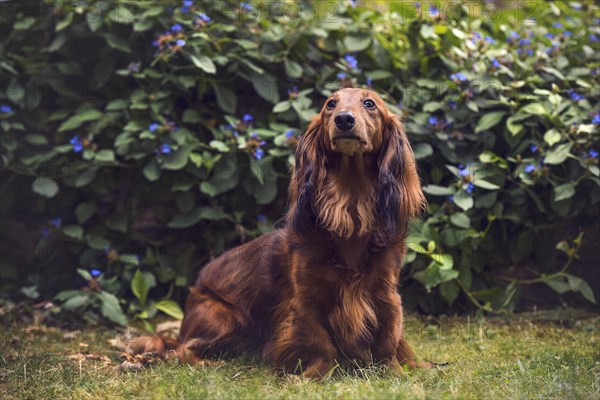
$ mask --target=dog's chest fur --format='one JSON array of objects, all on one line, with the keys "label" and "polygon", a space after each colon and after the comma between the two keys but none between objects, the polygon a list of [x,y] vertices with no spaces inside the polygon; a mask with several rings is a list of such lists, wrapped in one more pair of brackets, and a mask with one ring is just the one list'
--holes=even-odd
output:
[{"label": "dog's chest fur", "polygon": [[376,310],[373,302],[372,289],[369,283],[369,253],[366,241],[362,240],[345,240],[334,243],[338,255],[334,265],[339,278],[335,296],[336,300],[328,315],[328,321],[331,328],[332,340],[344,356],[348,358],[356,358],[367,359],[374,332],[378,324]]}]

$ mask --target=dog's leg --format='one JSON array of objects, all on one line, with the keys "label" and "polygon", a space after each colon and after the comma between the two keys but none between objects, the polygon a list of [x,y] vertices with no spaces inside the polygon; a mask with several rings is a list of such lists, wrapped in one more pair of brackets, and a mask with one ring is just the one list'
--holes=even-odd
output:
[{"label": "dog's leg", "polygon": [[278,368],[281,368],[284,372],[299,373],[304,377],[318,379],[325,377],[330,370],[334,367],[337,356],[337,351],[325,329],[319,324],[317,316],[304,312],[301,316],[292,311],[279,330],[273,350],[273,360]]}]

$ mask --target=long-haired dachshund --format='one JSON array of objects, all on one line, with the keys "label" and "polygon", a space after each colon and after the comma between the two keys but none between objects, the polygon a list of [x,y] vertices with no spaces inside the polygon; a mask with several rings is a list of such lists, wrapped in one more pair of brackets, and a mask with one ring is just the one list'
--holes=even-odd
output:
[{"label": "long-haired dachshund", "polygon": [[133,353],[156,351],[163,355],[172,349],[181,360],[194,363],[208,357],[258,351],[283,371],[299,373],[307,377],[323,377],[339,362],[354,361],[383,364],[395,369],[421,366],[403,335],[401,299],[397,291],[400,269],[404,254],[408,220],[419,214],[425,204],[413,154],[399,118],[389,112],[380,96],[373,91],[356,88],[345,88],[332,94],[298,143],[295,166],[289,188],[289,208],[286,218],[286,227],[272,232],[223,254],[201,270],[187,300],[184,318],[177,341],[156,336],[135,339],[128,348]]}]

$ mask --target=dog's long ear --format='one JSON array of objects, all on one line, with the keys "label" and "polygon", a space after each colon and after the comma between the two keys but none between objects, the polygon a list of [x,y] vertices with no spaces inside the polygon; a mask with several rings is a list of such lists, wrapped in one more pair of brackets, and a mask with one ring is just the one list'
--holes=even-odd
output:
[{"label": "dog's long ear", "polygon": [[288,224],[294,231],[301,232],[314,228],[316,224],[315,196],[325,177],[326,171],[326,157],[323,140],[323,130],[321,114],[318,114],[309,125],[306,132],[300,139],[298,143],[295,155],[295,164],[289,188],[290,202],[287,218]]},{"label": "dog's long ear", "polygon": [[419,215],[424,208],[426,203],[421,187],[414,156],[401,122],[397,116],[391,115],[387,120],[382,139],[382,145],[378,161],[379,174],[378,179],[378,215],[379,223],[385,235],[391,237],[398,235],[405,235],[409,220]]}]

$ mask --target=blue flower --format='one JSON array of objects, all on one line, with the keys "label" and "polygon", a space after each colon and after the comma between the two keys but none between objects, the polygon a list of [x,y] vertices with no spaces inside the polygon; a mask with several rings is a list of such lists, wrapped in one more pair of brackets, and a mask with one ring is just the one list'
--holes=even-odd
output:
[{"label": "blue flower", "polygon": [[501,66],[501,64],[495,57],[492,61],[492,66],[497,69],[499,69]]},{"label": "blue flower", "polygon": [[517,32],[513,31],[512,30],[509,34],[509,42],[512,38],[512,40],[517,40],[521,37],[520,36]]},{"label": "blue flower", "polygon": [[70,141],[70,143],[73,147],[74,152],[76,152],[77,153],[82,151],[84,147],[83,144],[83,143],[79,137],[75,136]]},{"label": "blue flower", "polygon": [[197,20],[199,20],[205,23],[207,23],[211,22],[211,18],[209,16],[204,13],[199,13],[197,16]]},{"label": "blue flower", "polygon": [[475,31],[471,33],[477,40],[481,40],[482,39],[482,35],[479,32]]},{"label": "blue flower", "polygon": [[345,55],[344,58],[345,60],[348,64],[351,69],[357,69],[358,67],[358,62],[356,58],[354,56],[350,55]]},{"label": "blue flower", "polygon": [[259,223],[265,223],[267,221],[267,217],[263,214],[258,214],[256,218]]},{"label": "blue flower", "polygon": [[171,26],[171,31],[174,32],[181,32],[183,29],[181,25],[179,24],[175,24]]},{"label": "blue flower", "polygon": [[489,36],[485,36],[485,39],[484,40],[489,43],[492,44],[496,43],[496,40],[495,40]]},{"label": "blue flower", "polygon": [[431,116],[430,118],[429,116],[428,122],[430,125],[435,126],[438,124],[438,120],[437,116]]},{"label": "blue flower", "polygon": [[532,43],[533,42],[529,39],[525,38],[524,39],[520,39],[518,43],[519,43],[520,46],[531,45]]},{"label": "blue flower", "polygon": [[571,31],[567,30],[563,32],[563,33],[565,37],[569,37],[573,35],[573,33]]},{"label": "blue flower", "polygon": [[172,149],[169,144],[161,144],[159,147],[159,152],[162,154],[168,154],[172,152]]},{"label": "blue flower", "polygon": [[543,36],[549,39],[554,39],[555,35],[554,37],[554,34],[550,33],[547,33]]},{"label": "blue flower", "polygon": [[563,28],[563,24],[559,22],[556,22],[552,24],[553,27],[558,28]]},{"label": "blue flower", "polygon": [[448,202],[454,202],[454,196],[450,195],[451,196],[447,196],[446,198]]},{"label": "blue flower", "polygon": [[457,107],[457,102],[452,100],[448,102],[449,107],[452,109],[456,109]]},{"label": "blue flower", "polygon": [[429,7],[429,12],[430,16],[435,17],[439,17],[440,13],[439,14],[439,9],[431,5]]},{"label": "blue flower", "polygon": [[10,113],[12,112],[12,108],[10,106],[6,105],[2,105],[1,107],[0,105],[0,112],[3,113]]},{"label": "blue flower", "polygon": [[92,269],[91,268],[90,273],[92,277],[97,277],[103,273],[100,270],[96,269]]},{"label": "blue flower", "polygon": [[160,125],[156,122],[154,122],[150,124],[148,128],[150,132],[154,132],[159,126]]},{"label": "blue flower", "polygon": [[251,5],[245,2],[242,2],[241,5],[242,8],[248,11],[250,11],[254,8]]},{"label": "blue flower", "polygon": [[570,95],[570,98],[574,101],[578,101],[586,99],[584,98],[586,97],[572,89],[570,89],[566,92]]},{"label": "blue flower", "polygon": [[344,79],[348,76],[346,75],[348,74],[341,72],[337,74],[337,78],[340,79]]},{"label": "blue flower", "polygon": [[180,47],[181,47],[185,46],[186,42],[186,41],[182,39],[179,39],[176,41],[176,45]]},{"label": "blue flower", "polygon": [[591,42],[596,42],[600,41],[600,39],[598,35],[594,34],[590,34],[589,37],[588,37]]},{"label": "blue flower", "polygon": [[366,86],[371,87],[372,87],[373,79],[371,77],[367,77],[366,84]]},{"label": "blue flower", "polygon": [[51,219],[49,222],[50,225],[56,228],[60,228],[62,224],[62,219],[59,217],[58,217]]},{"label": "blue flower", "polygon": [[265,153],[263,152],[265,151],[260,148],[258,148],[255,150],[254,157],[258,160],[259,160],[263,158]]},{"label": "blue flower", "polygon": [[191,7],[194,5],[194,2],[190,0],[185,0],[181,3],[184,5],[180,8],[180,12],[185,14],[189,12]]},{"label": "blue flower", "polygon": [[286,138],[290,139],[291,138],[295,135],[295,132],[293,130],[289,130],[284,134],[286,134]]},{"label": "blue flower", "polygon": [[589,156],[593,158],[597,158],[599,154],[597,151],[593,150],[589,150],[588,153]]},{"label": "blue flower", "polygon": [[243,117],[243,123],[247,125],[251,123],[254,119],[254,117],[250,114],[245,114]]},{"label": "blue flower", "polygon": [[536,166],[533,164],[528,164],[524,169],[525,172],[527,173],[531,173],[536,170]]},{"label": "blue flower", "polygon": [[465,74],[458,72],[460,73],[455,73],[451,75],[450,76],[449,78],[454,81],[458,81],[463,82],[468,81],[468,79]]},{"label": "blue flower", "polygon": [[473,183],[469,183],[466,189],[464,190],[468,193],[472,193],[475,187]]},{"label": "blue flower", "polygon": [[459,166],[459,172],[460,176],[464,176],[462,177],[468,176],[470,175],[470,171],[466,168],[462,168],[462,166]]},{"label": "blue flower", "polygon": [[596,114],[592,119],[592,123],[598,125],[600,125],[600,114]]},{"label": "blue flower", "polygon": [[534,153],[538,151],[538,146],[537,146],[533,144],[531,146],[530,144],[530,148],[529,146],[531,152],[535,152]]}]

